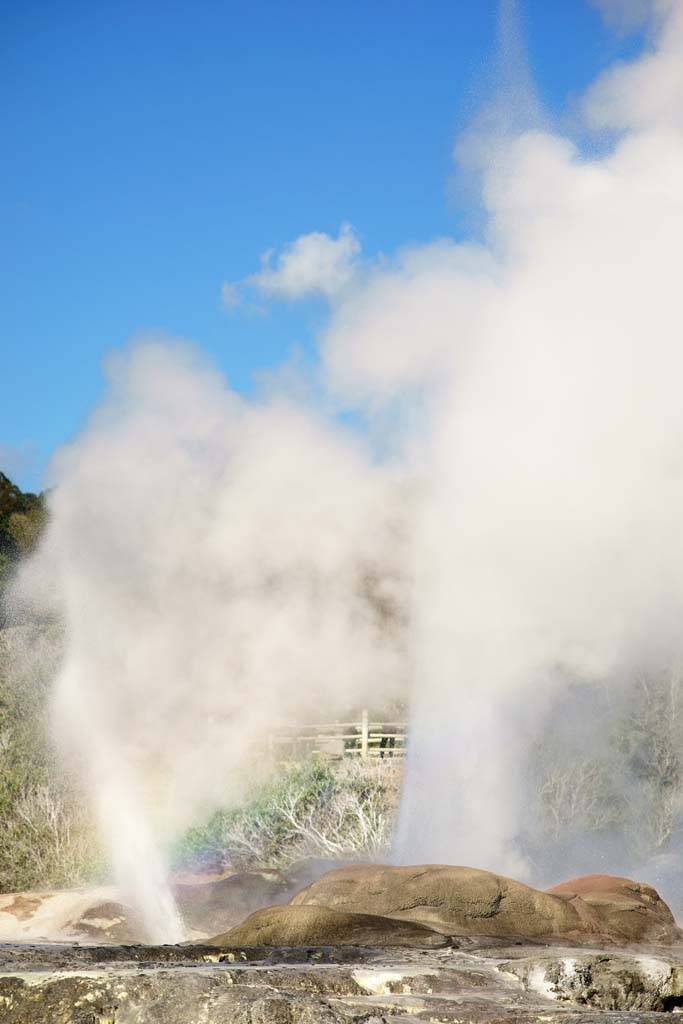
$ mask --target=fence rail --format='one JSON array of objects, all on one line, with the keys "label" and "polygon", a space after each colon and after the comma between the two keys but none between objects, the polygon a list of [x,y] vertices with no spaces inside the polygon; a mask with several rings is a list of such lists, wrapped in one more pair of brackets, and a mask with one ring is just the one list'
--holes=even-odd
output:
[{"label": "fence rail", "polygon": [[363,710],[360,720],[352,721],[295,725],[281,727],[268,737],[268,749],[271,756],[278,762],[301,760],[308,756],[317,755],[333,761],[349,757],[367,759],[372,758],[403,757],[406,751],[407,737],[406,723],[402,721],[387,722],[370,720],[368,710]]}]

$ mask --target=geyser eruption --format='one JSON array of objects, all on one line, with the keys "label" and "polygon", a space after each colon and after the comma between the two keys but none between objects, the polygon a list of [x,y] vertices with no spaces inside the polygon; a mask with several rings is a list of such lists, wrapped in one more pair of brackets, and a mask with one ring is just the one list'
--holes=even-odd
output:
[{"label": "geyser eruption", "polygon": [[39,553],[25,568],[18,588],[36,597],[46,592],[66,628],[66,652],[54,693],[56,734],[80,762],[124,896],[140,912],[150,939],[172,941],[181,935],[158,843],[206,812],[237,798],[272,730],[284,719],[304,720],[337,710],[369,690],[382,694],[404,674],[399,642],[385,622],[389,610],[402,602],[402,579],[385,568],[401,564],[401,519],[394,493],[399,483],[387,469],[372,469],[361,448],[309,412],[282,399],[250,404],[238,398],[190,346],[153,339],[109,361],[109,393],[85,430],[54,459],[49,529]]},{"label": "geyser eruption", "polygon": [[[331,319],[319,342],[327,399],[362,411],[392,459],[378,460],[335,422],[280,396],[252,404],[237,397],[189,348],[156,340],[111,362],[109,395],[84,432],[56,457],[49,534],[18,586],[26,593],[49,592],[67,626],[67,650],[54,695],[59,732],[82,757],[119,875],[144,913],[152,938],[174,938],[178,932],[157,842],[205,810],[236,797],[265,731],[282,719],[314,714],[410,688],[410,745],[396,859],[470,864],[519,876],[530,873],[518,838],[525,811],[524,756],[567,676],[604,679],[630,663],[678,650],[683,602],[683,404],[680,399],[683,241],[683,5],[659,0],[650,4],[652,43],[638,59],[607,71],[586,95],[584,125],[602,133],[599,155],[548,129],[520,130],[476,144],[488,227],[484,243],[437,241],[372,265],[363,264],[349,227],[336,240],[317,233],[294,242],[274,264],[226,292],[234,306],[241,287],[292,300],[314,291],[330,300]],[[602,3],[615,16],[630,5]]]},{"label": "geyser eruption", "polygon": [[[683,233],[683,6],[670,6],[655,51],[606,74],[587,95],[588,122],[622,133],[605,157],[587,160],[570,142],[548,133],[527,132],[507,143],[483,179],[493,266],[477,289],[488,297],[468,305],[465,331],[442,348],[445,383],[433,403],[431,484],[416,526],[415,686],[409,767],[398,848],[402,857],[465,862],[522,876],[518,839],[525,812],[524,755],[566,673],[585,679],[604,679],[630,664],[680,650],[680,618],[683,611],[683,546],[677,521],[683,504],[683,407],[680,403]],[[406,347],[419,326],[405,316],[406,305],[418,310],[426,281],[399,276]],[[462,293],[469,278],[455,272],[451,291]]]}]

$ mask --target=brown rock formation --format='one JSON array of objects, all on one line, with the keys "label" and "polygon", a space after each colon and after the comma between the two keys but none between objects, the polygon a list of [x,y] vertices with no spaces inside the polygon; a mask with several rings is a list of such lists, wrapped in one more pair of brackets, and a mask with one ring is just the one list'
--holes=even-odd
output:
[{"label": "brown rock formation", "polygon": [[582,930],[582,922],[576,909],[570,901],[531,888],[519,882],[489,872],[471,868],[436,865],[393,867],[382,865],[356,865],[329,872],[294,897],[291,904],[323,906],[354,913],[364,912],[419,923],[452,935],[520,936],[533,937],[570,934]]},{"label": "brown rock formation", "polygon": [[300,946],[315,945],[332,946],[421,947],[435,948],[447,945],[449,940],[446,936],[417,923],[368,914],[343,912],[319,906],[288,906],[267,907],[252,914],[241,924],[225,933],[208,940],[208,944],[220,946]]},{"label": "brown rock formation", "polygon": [[575,908],[589,930],[594,930],[616,941],[623,940],[634,942],[672,942],[681,940],[681,934],[670,910],[654,888],[646,884],[615,876],[595,874],[569,880],[548,890],[550,894],[557,895],[567,900]]},{"label": "brown rock formation", "polygon": [[291,905],[326,907],[351,913],[368,913],[421,924],[449,935],[459,936],[468,935],[535,938],[566,937],[578,940],[671,942],[681,940],[681,935],[667,906],[650,886],[609,876],[591,876],[565,883],[545,893],[508,878],[472,868],[437,865],[394,867],[383,865],[355,865],[329,872],[294,897]]},{"label": "brown rock formation", "polygon": [[258,871],[236,873],[226,877],[197,884],[175,884],[174,893],[178,906],[186,925],[205,934],[209,934],[239,923],[248,915],[260,908],[285,899],[290,887],[288,880],[278,870],[265,869]]}]

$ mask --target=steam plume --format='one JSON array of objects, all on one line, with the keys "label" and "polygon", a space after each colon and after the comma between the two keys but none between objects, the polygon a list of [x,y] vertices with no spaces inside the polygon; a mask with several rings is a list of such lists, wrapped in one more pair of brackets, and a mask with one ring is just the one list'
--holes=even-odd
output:
[{"label": "steam plume", "polygon": [[[524,754],[567,676],[596,680],[651,652],[676,650],[683,603],[683,405],[680,400],[683,230],[683,7],[660,0],[649,5],[654,41],[637,61],[608,70],[585,97],[585,122],[614,140],[607,154],[589,160],[574,142],[536,124],[497,135],[481,188],[488,226],[484,244],[441,241],[400,252],[392,262],[360,267],[353,233],[326,242],[328,261],[319,273],[310,267],[311,245],[296,244],[251,283],[272,295],[304,293],[299,276],[283,281],[293,255],[305,254],[305,279],[331,298],[331,320],[320,341],[327,392],[348,407],[361,408],[374,426],[402,420],[400,476],[372,459],[337,426],[283,399],[247,404],[189,349],[157,340],[111,362],[109,395],[83,434],[56,458],[49,536],[20,585],[30,592],[52,579],[67,626],[68,652],[55,694],[62,729],[85,758],[122,878],[141,904],[151,886],[163,907],[163,869],[150,835],[177,827],[234,790],[263,730],[282,719],[405,688],[411,676],[410,755],[396,855],[399,859],[466,863],[519,875],[530,873],[518,838],[525,804]],[[177,934],[169,901],[163,921],[146,914],[155,937]],[[402,633],[377,614],[378,599],[409,625]],[[141,846],[150,851],[153,879],[137,874]]]},{"label": "steam plume", "polygon": [[519,875],[525,872],[518,841],[526,796],[522,782],[523,754],[567,670],[587,680],[607,676],[635,645],[674,649],[683,602],[683,552],[677,520],[683,497],[680,325],[683,303],[677,282],[683,262],[683,158],[681,77],[683,8],[676,6],[661,25],[657,46],[632,64],[611,70],[591,89],[585,105],[590,123],[623,133],[606,157],[589,161],[567,138],[534,129],[500,140],[482,187],[489,234],[484,252],[444,243],[403,254],[393,269],[375,276],[337,312],[323,346],[333,385],[375,402],[428,389],[429,428],[422,460],[426,483],[414,526],[413,687],[410,752],[398,852],[403,859],[470,863]]},{"label": "steam plume", "polygon": [[109,394],[83,433],[56,457],[49,532],[37,559],[26,568],[22,586],[37,591],[36,581],[51,578],[67,633],[67,654],[54,694],[58,733],[82,757],[105,835],[126,894],[143,911],[151,938],[179,938],[170,896],[160,883],[165,874],[151,834],[171,834],[201,813],[235,799],[269,731],[285,718],[300,721],[330,713],[368,691],[396,686],[402,671],[395,641],[385,627],[383,609],[400,601],[401,580],[385,571],[401,541],[391,474],[371,469],[362,451],[305,410],[276,399],[266,406],[245,404],[189,346],[155,339],[109,361]]}]

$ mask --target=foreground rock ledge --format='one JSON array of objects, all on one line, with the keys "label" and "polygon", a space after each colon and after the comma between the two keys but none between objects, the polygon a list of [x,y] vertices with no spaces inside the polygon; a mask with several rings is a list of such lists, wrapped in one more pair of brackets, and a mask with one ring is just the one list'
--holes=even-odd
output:
[{"label": "foreground rock ledge", "polygon": [[365,949],[357,947],[225,948],[202,946],[150,947],[0,946],[0,1024],[352,1024],[395,1024],[420,1021],[467,1024],[490,1022],[516,1024],[608,1021],[641,1024],[663,1020],[661,1014],[683,1006],[683,951],[652,947],[635,951],[527,943],[511,944],[489,937],[465,939],[445,949]]}]

